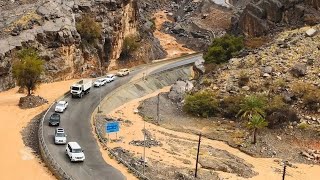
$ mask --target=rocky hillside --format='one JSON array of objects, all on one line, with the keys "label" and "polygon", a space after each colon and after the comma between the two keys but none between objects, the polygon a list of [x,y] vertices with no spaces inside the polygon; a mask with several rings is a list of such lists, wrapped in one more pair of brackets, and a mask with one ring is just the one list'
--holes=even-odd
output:
[{"label": "rocky hillside", "polygon": [[320,24],[311,28],[307,27],[283,32],[276,36],[274,40],[267,45],[251,52],[246,56],[242,58],[236,58],[230,59],[228,64],[210,70],[207,66],[208,74],[203,77],[196,89],[210,89],[218,92],[221,101],[228,96],[235,96],[239,95],[243,96],[255,93],[261,93],[270,97],[280,95],[286,104],[288,104],[298,115],[301,123],[316,124],[320,124],[320,89],[320,61]]},{"label": "rocky hillside", "polygon": [[293,28],[300,27],[304,25],[315,25],[320,22],[320,0],[255,0],[247,1],[249,0],[241,0],[237,1],[231,1],[237,9],[240,9],[240,13],[233,18],[233,31],[244,34],[247,36],[261,36],[271,34],[276,31],[286,28]]},{"label": "rocky hillside", "polygon": [[[0,1],[0,91],[13,87],[15,84],[11,74],[12,62],[14,62],[16,51],[24,47],[34,47],[41,53],[41,57],[46,61],[45,66],[45,73],[42,78],[44,82],[49,82],[64,79],[92,75],[94,75],[100,63],[103,69],[116,67],[118,63],[118,59],[121,53],[124,38],[131,35],[138,37],[140,46],[131,59],[139,61],[162,58],[166,55],[159,43],[153,36],[150,30],[144,28],[142,23],[146,18],[143,13],[140,13],[141,5],[137,0],[97,0],[93,1],[89,0],[58,0],[54,1],[50,0],[13,0],[9,1]],[[81,21],[82,17],[90,14],[101,26],[102,31],[101,36],[97,42],[90,47],[83,44],[82,38],[78,32],[76,26],[77,22]]]}]

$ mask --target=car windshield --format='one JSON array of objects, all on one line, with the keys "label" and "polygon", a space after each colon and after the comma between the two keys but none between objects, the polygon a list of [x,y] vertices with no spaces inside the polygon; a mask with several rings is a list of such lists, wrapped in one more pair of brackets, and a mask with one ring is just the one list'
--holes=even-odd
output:
[{"label": "car windshield", "polygon": [[56,137],[65,137],[65,134],[63,133],[56,133]]},{"label": "car windshield", "polygon": [[73,151],[71,152],[76,153],[81,153],[83,151],[80,149],[73,149]]},{"label": "car windshield", "polygon": [[108,75],[105,77],[109,78],[112,78],[113,75]]},{"label": "car windshield", "polygon": [[54,115],[51,115],[50,119],[53,120],[59,120],[60,118],[61,117],[57,114],[52,114]]},{"label": "car windshield", "polygon": [[72,87],[71,90],[79,90],[79,87]]}]

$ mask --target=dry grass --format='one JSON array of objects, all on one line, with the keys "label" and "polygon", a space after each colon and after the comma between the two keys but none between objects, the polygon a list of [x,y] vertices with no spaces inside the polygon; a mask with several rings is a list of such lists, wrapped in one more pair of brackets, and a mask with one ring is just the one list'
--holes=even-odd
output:
[{"label": "dry grass", "polygon": [[26,14],[22,16],[10,25],[5,31],[9,32],[10,31],[16,26],[19,24],[22,26],[23,26],[27,25],[30,20],[33,19],[41,20],[41,16],[39,15],[34,11],[27,13]]},{"label": "dry grass", "polygon": [[270,41],[271,39],[267,37],[255,37],[253,38],[246,38],[244,42],[245,46],[246,47],[252,49],[258,48],[264,45]]}]

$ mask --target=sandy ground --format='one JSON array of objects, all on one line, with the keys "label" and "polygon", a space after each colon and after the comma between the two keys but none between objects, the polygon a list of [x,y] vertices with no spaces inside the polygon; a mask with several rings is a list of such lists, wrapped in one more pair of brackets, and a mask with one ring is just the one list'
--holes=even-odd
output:
[{"label": "sandy ground", "polygon": [[43,97],[49,101],[49,103],[36,108],[23,110],[17,106],[20,97],[24,96],[26,95],[17,93],[18,88],[16,88],[0,93],[0,113],[1,117],[0,120],[1,124],[0,129],[0,140],[1,144],[0,153],[0,157],[1,161],[0,166],[1,171],[0,175],[0,179],[7,180],[22,180],[35,180],[56,179],[32,152],[31,148],[25,146],[22,139],[21,131],[28,123],[31,119],[43,111],[47,109],[50,104],[57,98],[67,91],[69,87],[75,80],[70,80],[68,81],[64,81],[41,85],[35,94]]},{"label": "sandy ground", "polygon": [[[198,137],[194,135],[185,133],[177,132],[160,127],[154,125],[146,122],[145,125],[147,130],[151,132],[152,136],[164,145],[160,147],[156,147],[146,148],[146,152],[147,158],[151,158],[158,161],[179,167],[192,169],[195,165],[194,161],[196,152],[196,148],[187,148],[185,145],[197,142]],[[143,152],[143,147],[128,145],[133,140],[143,140],[143,135],[142,131],[144,124],[143,118],[133,112],[138,107],[140,102],[145,99],[156,95],[160,92],[165,92],[169,91],[170,87],[167,87],[163,89],[148,95],[139,99],[134,100],[121,106],[108,115],[113,117],[127,119],[133,123],[130,125],[123,124],[117,136],[123,139],[119,142],[109,143],[110,148],[119,146],[132,152],[138,157],[141,157]],[[237,149],[233,148],[223,142],[202,138],[202,145],[209,145],[216,148],[225,150],[238,157],[243,159],[254,166],[253,170],[260,174],[250,179],[260,180],[273,179],[281,179],[281,172],[282,166],[277,163],[274,158],[255,158],[241,152]],[[294,164],[297,168],[288,167],[286,179],[288,180],[292,179],[297,180],[317,180],[320,170],[320,166],[299,164]],[[244,179],[234,174],[218,172],[220,177],[232,179]],[[178,158],[173,154],[168,152],[172,152],[173,148],[178,148],[177,154]],[[182,163],[180,159],[185,159],[190,160],[190,164]],[[172,143],[172,140],[183,142],[181,143]],[[115,135],[110,135],[111,139],[115,138]]]},{"label": "sandy ground", "polygon": [[171,58],[180,56],[182,54],[187,54],[194,53],[194,51],[187,48],[183,47],[183,45],[178,43],[174,37],[168,34],[166,34],[160,31],[161,28],[163,23],[166,21],[171,21],[167,18],[167,14],[163,11],[158,11],[160,12],[155,13],[153,17],[155,18],[155,23],[156,29],[153,34],[160,42],[160,44],[168,54],[167,57],[167,58]]}]

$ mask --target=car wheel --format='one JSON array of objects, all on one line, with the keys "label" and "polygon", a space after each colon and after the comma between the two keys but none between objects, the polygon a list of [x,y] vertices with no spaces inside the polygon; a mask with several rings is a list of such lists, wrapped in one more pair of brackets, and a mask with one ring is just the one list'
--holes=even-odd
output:
[{"label": "car wheel", "polygon": [[59,123],[57,123],[57,126],[59,126]]}]

